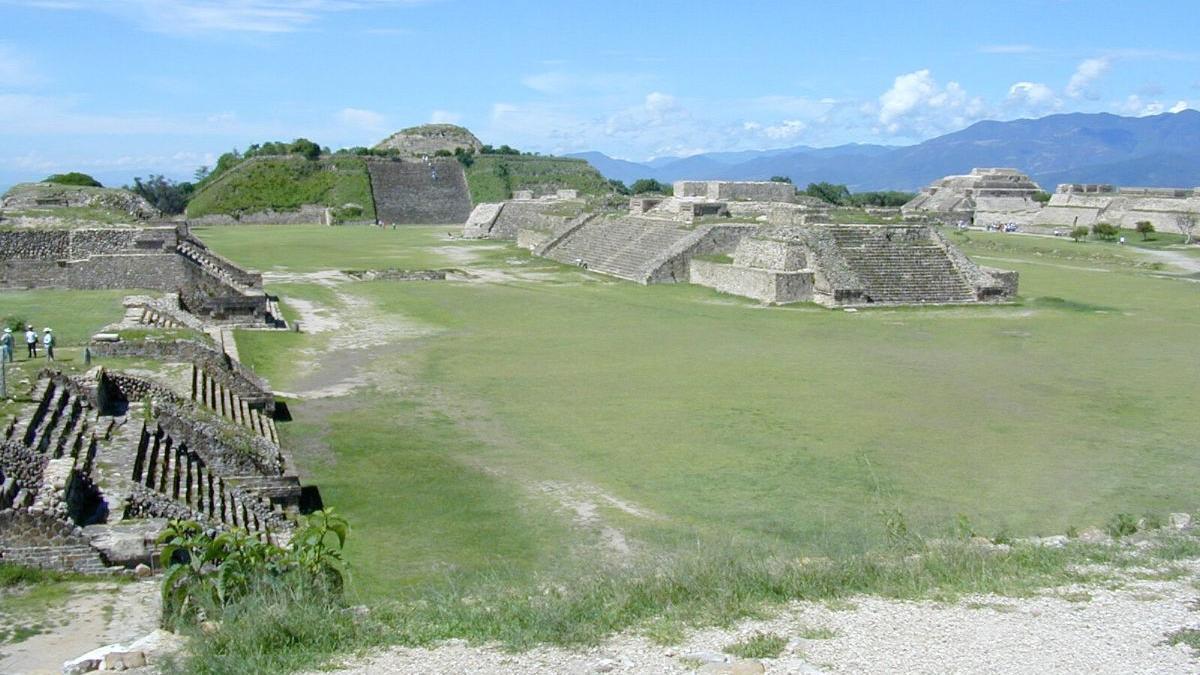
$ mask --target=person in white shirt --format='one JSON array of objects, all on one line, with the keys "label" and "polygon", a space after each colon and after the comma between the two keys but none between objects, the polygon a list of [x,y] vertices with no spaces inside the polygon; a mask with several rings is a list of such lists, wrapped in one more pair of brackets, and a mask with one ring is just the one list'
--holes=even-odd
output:
[{"label": "person in white shirt", "polygon": [[55,340],[50,327],[45,327],[42,340],[45,351],[47,361],[54,361],[54,350]]},{"label": "person in white shirt", "polygon": [[38,336],[32,325],[28,325],[25,334],[25,340],[27,345],[28,355],[30,359],[36,358],[37,354],[37,348]]}]

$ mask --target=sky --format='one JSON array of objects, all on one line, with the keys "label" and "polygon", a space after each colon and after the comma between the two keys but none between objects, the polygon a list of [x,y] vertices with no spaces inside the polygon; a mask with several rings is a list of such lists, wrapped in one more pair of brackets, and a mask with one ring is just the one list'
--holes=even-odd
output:
[{"label": "sky", "polygon": [[705,152],[857,143],[911,144],[989,119],[1011,119],[1074,111],[1143,115],[1200,107],[1200,3],[1078,1],[775,2],[454,0],[0,0],[0,186],[68,170],[86,171],[113,185],[156,172],[182,180],[226,151],[258,142],[306,137],[332,148],[374,144],[397,129],[429,122],[461,123],[487,143],[555,154],[592,150],[635,161]]}]

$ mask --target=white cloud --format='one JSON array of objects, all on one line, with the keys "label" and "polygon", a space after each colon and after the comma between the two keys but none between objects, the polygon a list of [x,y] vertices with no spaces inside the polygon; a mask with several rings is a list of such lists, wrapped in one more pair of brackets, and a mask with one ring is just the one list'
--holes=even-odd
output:
[{"label": "white cloud", "polygon": [[777,141],[790,141],[795,139],[804,133],[808,126],[803,120],[784,120],[780,124],[766,127],[763,129],[763,133],[770,139]]},{"label": "white cloud", "polygon": [[1189,109],[1189,105],[1188,101],[1184,100],[1179,100],[1170,108],[1169,108],[1168,112],[1175,113],[1181,112],[1185,110]]},{"label": "white cloud", "polygon": [[272,33],[290,32],[306,28],[328,13],[418,4],[427,0],[132,0],[108,0],[87,3],[38,0],[9,0],[13,3],[35,8],[65,11],[76,10],[100,11],[130,19],[148,31],[177,34],[230,31],[239,32]]},{"label": "white cloud", "polygon": [[1100,96],[1093,90],[1092,85],[1110,69],[1111,63],[1108,57],[1086,59],[1079,64],[1070,79],[1065,89],[1065,93],[1072,98],[1082,98],[1095,99]]},{"label": "white cloud", "polygon": [[1130,94],[1120,106],[1120,111],[1130,115],[1141,116],[1157,115],[1166,112],[1177,113],[1189,108],[1188,100],[1180,100],[1169,106],[1165,103],[1157,100],[1147,101],[1136,94]]},{"label": "white cloud", "polygon": [[459,124],[463,117],[460,113],[443,110],[432,110],[430,117],[430,123],[437,124]]},{"label": "white cloud", "polygon": [[1035,114],[1040,114],[1061,108],[1062,102],[1051,87],[1041,83],[1023,81],[1012,84],[1005,100],[1005,105],[1017,111]]},{"label": "white cloud", "polygon": [[347,107],[339,111],[336,116],[339,122],[345,126],[357,130],[376,132],[384,130],[386,126],[386,118],[382,114],[370,110]]},{"label": "white cloud", "polygon": [[888,133],[895,134],[907,129],[925,135],[962,127],[979,118],[986,111],[982,98],[972,97],[956,82],[950,81],[943,88],[933,77],[928,68],[897,76],[891,88],[879,97],[878,121]]}]

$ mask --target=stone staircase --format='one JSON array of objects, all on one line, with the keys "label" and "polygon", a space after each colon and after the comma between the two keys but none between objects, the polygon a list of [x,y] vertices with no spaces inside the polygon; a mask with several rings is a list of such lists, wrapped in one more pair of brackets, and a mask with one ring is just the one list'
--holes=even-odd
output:
[{"label": "stone staircase", "polygon": [[472,206],[464,171],[460,163],[452,158],[431,158],[428,162],[392,159],[367,161],[377,219],[383,224],[463,224],[471,214]]},{"label": "stone staircase", "polygon": [[918,304],[925,303],[962,303],[976,301],[976,292],[955,266],[945,250],[934,241],[926,228],[906,227],[837,226],[828,228],[841,255],[862,284],[864,301],[874,303]]},{"label": "stone staircase", "polygon": [[129,325],[140,325],[158,328],[171,329],[185,328],[186,326],[172,317],[149,307],[140,306],[138,307],[127,307],[123,323]]},{"label": "stone staircase", "polygon": [[177,252],[185,259],[193,264],[212,280],[229,291],[229,295],[236,296],[244,300],[247,307],[261,305],[263,319],[269,327],[286,329],[288,325],[278,305],[278,297],[268,295],[262,290],[261,275],[241,270],[231,263],[192,241],[182,239],[177,247]]},{"label": "stone staircase", "polygon": [[184,258],[197,265],[212,277],[233,289],[242,295],[248,295],[256,293],[262,293],[261,289],[248,284],[247,279],[236,276],[212,254],[204,248],[190,241],[184,240],[179,243],[177,250]]},{"label": "stone staircase", "polygon": [[645,284],[664,254],[684,240],[695,235],[693,230],[681,228],[678,222],[659,219],[625,217],[621,218],[597,218],[586,222],[546,248],[541,254],[562,263],[584,266],[590,270]]},{"label": "stone staircase", "polygon": [[229,390],[219,381],[211,376],[203,369],[193,363],[191,382],[191,399],[215,412],[230,421],[243,427],[279,446],[277,429],[274,420],[269,416],[254,408],[237,394]]},{"label": "stone staircase", "polygon": [[30,449],[51,459],[60,459],[68,456],[73,460],[78,460],[82,451],[85,458],[93,454],[96,441],[93,432],[97,419],[90,402],[54,378],[43,378],[38,381],[33,396],[39,403],[33,414],[18,431],[16,421],[6,429],[6,439],[16,436],[18,441]]},{"label": "stone staircase", "polygon": [[294,488],[298,483],[294,477],[225,476],[212,471],[201,457],[156,424],[143,424],[130,479],[138,487],[129,494],[128,503],[136,505],[127,516],[185,517],[211,521],[230,527],[238,527],[277,543],[285,543],[293,526],[282,506],[273,503],[270,497],[271,489]]}]

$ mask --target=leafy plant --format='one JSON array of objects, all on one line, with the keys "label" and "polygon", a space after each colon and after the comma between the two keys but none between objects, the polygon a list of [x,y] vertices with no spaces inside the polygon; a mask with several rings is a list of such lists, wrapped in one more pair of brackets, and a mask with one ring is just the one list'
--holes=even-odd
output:
[{"label": "leafy plant", "polygon": [[1078,242],[1086,238],[1089,233],[1089,229],[1085,226],[1076,226],[1071,230],[1070,235],[1072,239]]},{"label": "leafy plant", "polygon": [[1119,513],[1109,520],[1105,527],[1105,531],[1112,537],[1117,538],[1134,534],[1138,531],[1137,520],[1134,516],[1128,513]]}]

